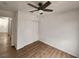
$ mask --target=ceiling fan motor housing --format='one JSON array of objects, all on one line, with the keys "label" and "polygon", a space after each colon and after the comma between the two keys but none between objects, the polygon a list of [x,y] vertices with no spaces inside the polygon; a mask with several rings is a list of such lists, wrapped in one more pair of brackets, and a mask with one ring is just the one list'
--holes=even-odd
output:
[{"label": "ceiling fan motor housing", "polygon": [[39,5],[38,10],[41,10],[42,8],[42,4],[43,6],[42,2],[39,2],[38,5]]},{"label": "ceiling fan motor housing", "polygon": [[38,5],[41,6],[43,5],[42,2],[39,2]]}]

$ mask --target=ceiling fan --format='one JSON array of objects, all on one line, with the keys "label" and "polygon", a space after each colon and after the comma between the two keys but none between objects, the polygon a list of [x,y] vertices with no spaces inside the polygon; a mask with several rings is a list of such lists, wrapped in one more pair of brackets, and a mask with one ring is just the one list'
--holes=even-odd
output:
[{"label": "ceiling fan", "polygon": [[43,14],[43,11],[50,12],[54,11],[51,9],[46,9],[51,3],[52,2],[48,1],[44,4],[41,2],[38,3],[38,7],[32,4],[28,3],[28,5],[35,8],[36,10],[29,11],[31,12],[34,13],[32,12],[39,11],[40,14]]}]

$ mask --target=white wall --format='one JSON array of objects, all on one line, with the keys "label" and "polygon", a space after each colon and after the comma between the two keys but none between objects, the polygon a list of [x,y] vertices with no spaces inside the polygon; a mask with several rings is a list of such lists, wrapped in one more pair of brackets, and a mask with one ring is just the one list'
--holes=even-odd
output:
[{"label": "white wall", "polygon": [[17,12],[16,12],[13,19],[11,21],[11,28],[12,32],[11,30],[12,33],[11,38],[12,36],[11,45],[16,47],[17,49]]},{"label": "white wall", "polygon": [[57,14],[53,13],[55,14],[43,15],[41,16],[40,23],[40,40],[54,47],[66,52],[72,55],[79,57],[79,42],[78,44],[79,41],[78,36],[79,32],[78,27],[79,23],[78,25],[79,19],[79,11],[77,10],[73,11],[70,11]]},{"label": "white wall", "polygon": [[18,49],[22,48],[28,44],[29,44],[38,40],[38,23],[33,21],[36,19],[37,19],[37,17],[31,13],[31,14],[25,11],[18,11],[18,19],[17,32],[17,49]]}]

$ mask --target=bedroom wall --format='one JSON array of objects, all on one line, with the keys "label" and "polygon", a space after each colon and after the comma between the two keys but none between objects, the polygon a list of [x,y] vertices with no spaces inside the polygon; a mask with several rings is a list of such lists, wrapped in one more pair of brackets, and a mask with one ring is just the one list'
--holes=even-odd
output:
[{"label": "bedroom wall", "polygon": [[37,17],[31,13],[24,11],[18,11],[18,18],[17,23],[18,21],[17,28],[17,49],[23,48],[25,46],[38,40],[38,23],[34,21],[37,20]]},{"label": "bedroom wall", "polygon": [[79,42],[78,44],[79,40],[78,38],[79,38],[78,36],[79,32],[78,27],[79,29],[78,24],[79,26],[79,10],[74,10],[72,11],[68,11],[60,13],[57,13],[45,15],[40,16],[40,23],[39,27],[40,31],[39,30],[40,36],[40,40],[45,43],[49,45],[59,49],[63,51],[68,53],[77,57],[79,57]]}]

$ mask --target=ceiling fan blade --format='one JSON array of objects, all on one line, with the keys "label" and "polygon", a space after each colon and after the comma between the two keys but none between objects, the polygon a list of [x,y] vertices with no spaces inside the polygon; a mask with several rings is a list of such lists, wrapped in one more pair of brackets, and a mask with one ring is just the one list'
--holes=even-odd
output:
[{"label": "ceiling fan blade", "polygon": [[44,9],[50,5],[51,3],[52,2],[48,1],[42,6],[42,9]]},{"label": "ceiling fan blade", "polygon": [[32,4],[28,3],[28,5],[38,9],[38,7]]},{"label": "ceiling fan blade", "polygon": [[52,12],[54,10],[49,9],[45,9],[42,11]]},{"label": "ceiling fan blade", "polygon": [[34,11],[30,11],[28,12],[32,12],[32,13],[36,11],[39,11],[37,10],[32,10]]}]

